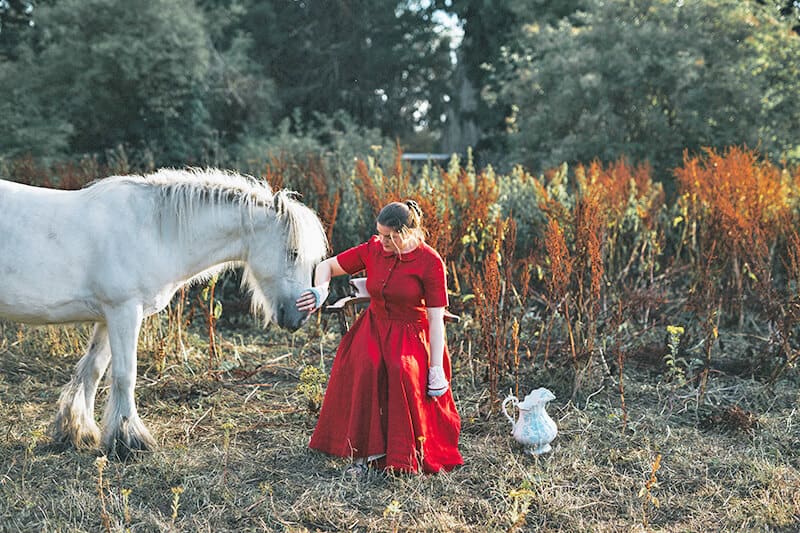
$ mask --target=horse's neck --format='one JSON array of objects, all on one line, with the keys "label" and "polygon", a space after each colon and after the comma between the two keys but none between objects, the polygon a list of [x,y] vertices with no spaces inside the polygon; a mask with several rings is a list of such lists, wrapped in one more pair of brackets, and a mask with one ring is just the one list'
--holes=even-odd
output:
[{"label": "horse's neck", "polygon": [[233,205],[229,206],[220,205],[199,208],[182,221],[179,231],[180,253],[176,258],[181,264],[182,276],[192,277],[200,273],[234,264],[242,264],[246,259],[248,251],[249,231],[243,223],[243,217],[240,207]]}]

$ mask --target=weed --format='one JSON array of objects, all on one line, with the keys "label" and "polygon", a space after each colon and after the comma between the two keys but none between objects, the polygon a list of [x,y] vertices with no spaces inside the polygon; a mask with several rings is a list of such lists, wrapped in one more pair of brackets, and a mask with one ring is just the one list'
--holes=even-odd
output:
[{"label": "weed", "polygon": [[416,449],[417,459],[417,463],[419,466],[420,473],[422,470],[422,465],[424,464],[425,456],[425,446],[426,438],[423,434],[417,437],[417,445]]},{"label": "weed", "polygon": [[686,358],[681,356],[681,344],[682,338],[685,332],[684,328],[680,326],[669,325],[667,328],[667,346],[669,351],[663,358],[667,369],[663,379],[671,383],[677,388],[681,388],[687,385],[688,381],[686,373],[686,369],[688,365]]},{"label": "weed", "polygon": [[171,503],[171,521],[173,526],[177,518],[180,502],[180,498],[185,489],[181,486],[175,486],[171,488],[172,495],[173,495]]},{"label": "weed", "polygon": [[519,488],[510,491],[509,496],[512,501],[512,507],[509,513],[511,524],[508,531],[513,532],[521,529],[525,524],[528,513],[535,494],[531,487],[530,482],[524,481]]},{"label": "weed", "polygon": [[210,371],[216,369],[221,356],[216,340],[217,336],[216,323],[222,314],[222,302],[215,298],[215,289],[219,279],[219,275],[214,275],[209,281],[202,291],[197,297],[206,320],[208,340],[209,358],[208,367]]},{"label": "weed", "polygon": [[101,521],[105,530],[109,533],[111,530],[111,524],[109,515],[107,511],[107,507],[105,490],[104,471],[108,463],[107,457],[101,456],[96,459],[95,463],[97,471],[97,481],[96,486],[100,503]]},{"label": "weed", "polygon": [[660,508],[660,500],[651,492],[658,486],[657,471],[660,469],[662,456],[661,454],[657,454],[653,463],[652,463],[650,475],[640,490],[638,495],[642,502],[642,524],[646,530],[648,527],[648,512],[651,505],[656,508]]},{"label": "weed", "polygon": [[315,366],[305,366],[300,374],[300,381],[297,386],[297,391],[305,397],[307,408],[310,414],[314,415],[318,414],[321,407],[324,396],[324,386],[327,380],[326,374]]},{"label": "weed", "polygon": [[129,498],[132,492],[132,489],[126,488],[122,488],[121,493],[123,504],[123,518],[126,525],[130,527],[131,519],[129,504]]},{"label": "weed", "polygon": [[[567,246],[564,233],[558,221],[550,219],[545,235],[545,247],[550,264],[550,274],[547,280],[545,294],[550,316],[545,336],[545,363],[549,358],[549,343],[554,322],[559,315],[563,316],[568,315],[569,286],[573,268],[573,259]],[[573,358],[576,359],[576,354],[574,348],[574,339],[570,338]]]},{"label": "weed", "polygon": [[[41,428],[37,428],[30,432],[28,442],[25,448],[25,460],[24,465],[28,465],[28,469],[32,469],[32,464],[34,455],[34,451],[39,441],[45,432]],[[25,475],[26,469],[23,465],[22,474],[22,483],[25,484]]]},{"label": "weed", "polygon": [[[739,329],[743,326],[745,313],[745,297],[757,277],[750,276],[754,268],[762,275],[771,269],[767,266],[774,258],[773,252],[784,231],[790,228],[791,213],[794,207],[791,197],[791,192],[780,170],[767,161],[761,161],[756,152],[732,146],[722,153],[712,149],[706,150],[704,156],[690,157],[685,153],[683,166],[675,171],[682,194],[680,201],[686,214],[686,248],[690,254],[700,281],[712,284],[717,293],[724,295],[720,300],[726,311],[736,316]],[[712,279],[704,281],[704,271],[715,270]],[[713,255],[705,255],[708,250],[714,250]]]},{"label": "weed", "polygon": [[228,420],[221,425],[224,433],[223,440],[223,466],[221,480],[221,484],[225,486],[226,476],[227,478],[229,460],[231,445],[231,433],[236,428],[236,424],[232,420]]},{"label": "weed", "polygon": [[392,531],[395,532],[399,531],[401,517],[402,515],[402,506],[398,500],[392,500],[386,507],[383,512],[383,518],[390,518],[392,522]]}]

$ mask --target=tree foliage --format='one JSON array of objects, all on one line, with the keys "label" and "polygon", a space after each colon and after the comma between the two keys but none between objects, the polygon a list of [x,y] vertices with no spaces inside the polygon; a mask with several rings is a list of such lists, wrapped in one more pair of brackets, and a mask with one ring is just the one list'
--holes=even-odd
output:
[{"label": "tree foliage", "polygon": [[529,24],[522,29],[519,48],[507,50],[501,83],[497,85],[496,98],[510,106],[508,144],[512,158],[534,168],[551,168],[563,162],[613,161],[623,154],[637,161],[649,160],[660,177],[679,164],[683,150],[744,144],[759,147],[775,159],[796,153],[796,112],[785,103],[798,100],[796,65],[787,58],[797,56],[799,42],[784,23],[747,4],[725,0],[678,3],[659,0],[631,2],[586,2],[587,11],[554,25]]},{"label": "tree foliage", "polygon": [[314,113],[331,114],[341,109],[347,110],[357,123],[397,135],[407,133],[419,125],[437,126],[444,109],[451,66],[448,39],[437,31],[433,3],[401,2],[394,0],[333,0],[325,2],[272,0],[247,2],[240,21],[242,31],[247,32],[254,41],[253,52],[265,75],[277,83],[283,110],[301,109],[307,119]]},{"label": "tree foliage", "polygon": [[0,87],[5,95],[0,105],[0,123],[5,131],[0,156],[99,153],[119,145],[150,153],[157,164],[223,160],[226,154],[237,152],[241,146],[267,142],[271,135],[282,135],[276,125],[300,112],[303,121],[346,113],[359,127],[375,128],[392,137],[411,136],[422,127],[435,130],[444,115],[451,65],[449,41],[433,18],[434,4],[391,0],[321,2],[182,0],[145,0],[134,7],[118,0],[56,0],[36,6],[34,25],[8,45],[15,55],[0,60]]},{"label": "tree foliage", "polygon": [[[110,0],[62,0],[51,6],[44,6],[38,11],[35,39],[31,39],[21,58],[3,81],[13,89],[12,109],[6,110],[23,123],[44,114],[59,125],[58,131],[67,136],[58,143],[66,144],[72,153],[94,153],[122,144],[149,149],[164,162],[192,160],[203,149],[197,139],[204,139],[206,111],[202,98],[210,63],[203,17],[190,0],[142,0],[134,10],[128,5]],[[24,138],[16,138],[17,150],[37,151],[37,146]]]},{"label": "tree foliage", "polygon": [[0,0],[0,58],[13,54],[14,48],[27,28],[33,25],[34,2],[27,0]]},{"label": "tree foliage", "polygon": [[[533,172],[567,163],[611,162],[624,155],[634,162],[650,161],[658,178],[670,177],[669,169],[680,163],[683,150],[746,144],[774,159],[800,160],[798,137],[800,82],[797,24],[800,13],[796,0],[678,2],[663,0],[503,0],[330,0],[143,0],[135,5],[119,0],[0,0],[0,159],[23,155],[55,157],[103,153],[121,146],[155,164],[256,164],[282,149],[339,150],[343,137],[368,147],[387,137],[407,146],[436,150],[436,143],[458,152],[474,145],[480,163],[522,163]],[[464,36],[455,54],[440,14],[457,15]]]}]

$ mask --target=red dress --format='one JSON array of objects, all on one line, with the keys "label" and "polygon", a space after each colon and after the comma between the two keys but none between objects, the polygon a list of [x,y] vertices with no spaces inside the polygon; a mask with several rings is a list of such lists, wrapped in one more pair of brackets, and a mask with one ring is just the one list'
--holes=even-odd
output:
[{"label": "red dress", "polygon": [[[391,470],[418,472],[421,463],[423,472],[448,471],[463,462],[458,446],[460,420],[450,390],[436,399],[426,395],[429,352],[429,334],[426,307],[444,307],[448,304],[444,264],[438,253],[425,243],[403,256],[384,251],[378,237],[369,241],[339,254],[337,258],[342,268],[352,274],[366,269],[370,304],[343,337],[336,354],[318,422],[309,444],[311,448],[342,457],[368,457],[385,454],[379,463]],[[443,365],[448,381],[451,374],[449,355],[445,346]]]}]

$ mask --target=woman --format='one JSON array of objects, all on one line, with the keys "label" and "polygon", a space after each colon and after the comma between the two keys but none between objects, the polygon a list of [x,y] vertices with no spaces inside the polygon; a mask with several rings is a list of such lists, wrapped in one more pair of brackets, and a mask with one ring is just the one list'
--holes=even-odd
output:
[{"label": "woman", "polygon": [[342,339],[335,358],[318,423],[308,446],[332,455],[352,458],[353,463],[348,471],[356,475],[363,473],[370,464],[390,471],[429,472],[448,471],[464,462],[457,448],[461,423],[449,387],[450,363],[445,341],[444,310],[448,303],[444,263],[436,251],[424,242],[421,211],[415,201],[389,203],[377,216],[377,234],[368,241],[321,262],[315,270],[315,286],[302,294],[297,301],[298,310],[314,312],[328,296],[331,277],[366,270],[370,304]]}]

